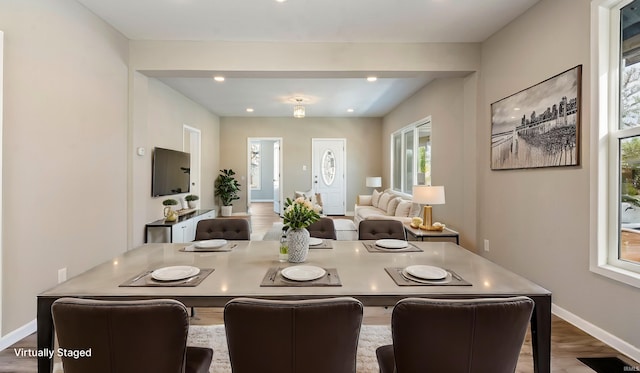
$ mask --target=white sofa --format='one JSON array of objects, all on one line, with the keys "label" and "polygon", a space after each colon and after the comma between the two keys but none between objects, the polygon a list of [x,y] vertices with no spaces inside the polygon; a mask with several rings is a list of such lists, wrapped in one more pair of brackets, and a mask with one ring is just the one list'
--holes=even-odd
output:
[{"label": "white sofa", "polygon": [[373,191],[372,195],[359,195],[354,210],[354,222],[357,228],[361,220],[374,219],[389,219],[398,220],[403,222],[411,222],[412,217],[419,216],[420,209],[420,205],[414,203],[407,197],[389,189],[382,192]]}]

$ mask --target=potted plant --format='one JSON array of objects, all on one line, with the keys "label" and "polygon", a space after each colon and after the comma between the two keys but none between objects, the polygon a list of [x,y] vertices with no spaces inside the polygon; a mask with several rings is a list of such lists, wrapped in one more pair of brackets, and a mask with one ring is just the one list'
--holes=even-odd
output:
[{"label": "potted plant", "polygon": [[189,209],[195,209],[196,207],[196,201],[199,200],[199,196],[190,194],[185,197],[186,202],[187,201]]},{"label": "potted plant", "polygon": [[174,199],[166,199],[161,203],[165,206],[163,210],[163,213],[165,217],[165,221],[171,222],[172,221],[176,221],[178,217],[178,213],[177,212],[173,210],[171,206],[177,205],[178,201]]},{"label": "potted plant", "polygon": [[224,169],[219,171],[222,173],[217,177],[215,184],[215,196],[219,196],[222,207],[221,206],[221,216],[230,216],[232,209],[232,202],[240,198],[238,194],[241,185],[238,182],[233,176],[236,173],[231,169]]}]

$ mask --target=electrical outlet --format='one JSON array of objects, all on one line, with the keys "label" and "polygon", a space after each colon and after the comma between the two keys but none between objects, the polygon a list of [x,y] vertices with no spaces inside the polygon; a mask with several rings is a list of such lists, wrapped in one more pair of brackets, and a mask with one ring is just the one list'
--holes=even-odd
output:
[{"label": "electrical outlet", "polygon": [[488,239],[484,239],[484,250],[485,252],[489,252],[490,250],[489,245],[489,241]]},{"label": "electrical outlet", "polygon": [[58,283],[61,283],[67,280],[67,269],[66,267],[58,270]]}]

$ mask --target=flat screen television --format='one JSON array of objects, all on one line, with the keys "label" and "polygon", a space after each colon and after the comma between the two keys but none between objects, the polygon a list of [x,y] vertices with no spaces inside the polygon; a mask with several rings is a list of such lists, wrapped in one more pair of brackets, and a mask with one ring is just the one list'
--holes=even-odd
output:
[{"label": "flat screen television", "polygon": [[190,188],[190,153],[156,147],[153,152],[152,169],[152,196],[155,197],[189,192]]}]

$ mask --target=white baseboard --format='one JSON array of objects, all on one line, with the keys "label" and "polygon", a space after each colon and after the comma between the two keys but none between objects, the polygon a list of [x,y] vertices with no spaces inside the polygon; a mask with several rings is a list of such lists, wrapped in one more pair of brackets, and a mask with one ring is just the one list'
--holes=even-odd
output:
[{"label": "white baseboard", "polygon": [[562,308],[552,303],[552,313],[608,345],[615,349],[621,353],[638,362],[640,361],[640,349],[632,345],[616,336],[597,326]]},{"label": "white baseboard", "polygon": [[0,351],[4,350],[19,341],[33,333],[37,331],[37,323],[35,319],[30,322],[9,333],[1,338],[0,339]]}]

